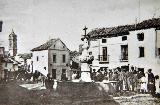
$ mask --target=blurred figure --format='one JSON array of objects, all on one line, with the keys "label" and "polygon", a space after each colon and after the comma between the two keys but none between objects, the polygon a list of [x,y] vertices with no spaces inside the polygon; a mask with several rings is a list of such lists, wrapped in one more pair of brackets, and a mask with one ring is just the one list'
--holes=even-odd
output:
[{"label": "blurred figure", "polygon": [[142,93],[146,93],[147,91],[147,82],[145,74],[143,72],[143,76],[141,78],[141,88],[140,92]]},{"label": "blurred figure", "polygon": [[151,69],[149,69],[148,72],[148,81],[147,88],[149,93],[153,95],[155,94],[155,81],[154,74],[153,74]]},{"label": "blurred figure", "polygon": [[112,69],[111,68],[109,71],[109,79],[111,82],[113,74]]},{"label": "blurred figure", "polygon": [[137,83],[137,92],[139,93],[141,90],[141,79],[143,76],[143,75],[142,71],[138,71],[137,76],[138,80]]},{"label": "blurred figure", "polygon": [[124,76],[121,69],[119,67],[118,69],[118,80],[116,86],[116,91],[119,92],[123,91],[123,76]]},{"label": "blurred figure", "polygon": [[155,81],[156,93],[155,91],[156,95],[160,96],[160,80],[158,75],[156,75],[155,77]]},{"label": "blurred figure", "polygon": [[99,68],[97,76],[97,81],[102,82],[104,78],[104,76],[101,71]]},{"label": "blurred figure", "polygon": [[77,76],[77,75],[76,71],[73,71],[72,78],[72,80],[75,80]]},{"label": "blurred figure", "polygon": [[97,81],[97,79],[96,74],[97,74],[95,69],[93,69],[93,72],[91,74],[91,79],[95,81]]},{"label": "blurred figure", "polygon": [[138,81],[137,71],[135,69],[133,72],[133,82],[132,91],[137,91],[137,87]]},{"label": "blurred figure", "polygon": [[116,70],[113,75],[113,81],[118,81],[118,72]]}]

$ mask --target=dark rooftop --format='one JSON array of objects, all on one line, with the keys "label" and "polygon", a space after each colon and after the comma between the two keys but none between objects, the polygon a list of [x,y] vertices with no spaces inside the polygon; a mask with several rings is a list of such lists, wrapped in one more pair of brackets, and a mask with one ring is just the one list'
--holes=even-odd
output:
[{"label": "dark rooftop", "polygon": [[112,37],[124,35],[128,35],[130,30],[131,31],[132,31],[144,29],[155,28],[159,28],[160,26],[160,18],[152,18],[154,19],[145,20],[141,22],[136,24],[126,25],[119,26],[106,28],[97,28],[91,31],[87,34],[91,39],[94,38],[110,37]]},{"label": "dark rooftop", "polygon": [[43,44],[37,47],[32,49],[31,51],[35,51],[48,50],[49,48],[50,46],[51,48],[51,44],[52,46],[54,42],[57,42],[55,41],[59,39],[50,39],[50,40]]}]

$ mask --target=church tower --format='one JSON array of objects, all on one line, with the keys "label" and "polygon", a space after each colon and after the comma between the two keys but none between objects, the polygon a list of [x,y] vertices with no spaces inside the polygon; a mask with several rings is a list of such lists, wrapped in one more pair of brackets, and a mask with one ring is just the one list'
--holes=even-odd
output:
[{"label": "church tower", "polygon": [[9,36],[9,50],[10,56],[16,56],[17,52],[17,36],[14,32],[12,28],[12,31],[10,35]]}]

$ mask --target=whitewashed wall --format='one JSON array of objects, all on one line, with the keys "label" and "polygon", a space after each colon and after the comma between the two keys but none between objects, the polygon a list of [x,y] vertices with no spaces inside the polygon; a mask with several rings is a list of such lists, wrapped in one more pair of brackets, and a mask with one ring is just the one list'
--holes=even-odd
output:
[{"label": "whitewashed wall", "polygon": [[[127,41],[122,41],[122,37],[120,36],[118,37],[107,38],[106,37],[107,41],[106,43],[102,43],[102,39],[97,39],[97,41],[92,41],[91,44],[89,51],[92,51],[92,53],[95,59],[94,58],[93,65],[92,63],[94,69],[99,69],[101,67],[108,67],[110,69],[117,68],[115,67],[121,66],[128,65],[128,62],[120,62],[121,52],[121,45],[125,45],[129,42]],[[98,57],[98,55],[102,55],[102,49],[103,47],[107,47],[107,52],[109,56],[109,63],[101,64],[99,64]]]},{"label": "whitewashed wall", "polygon": [[14,71],[13,68],[13,63],[7,63],[7,65],[6,67],[6,63],[4,63],[2,64],[3,70],[6,69],[9,71]]},{"label": "whitewashed wall", "polygon": [[[156,33],[154,28],[150,29],[134,31],[130,32],[130,35],[128,39],[129,45],[129,61],[130,65],[134,65],[138,67],[139,68],[144,68],[145,72],[149,69],[152,69],[153,73],[156,74],[160,74],[160,64],[157,63],[156,55],[155,53],[156,49],[155,51],[156,37]],[[145,56],[143,57],[139,57],[139,48],[140,46],[144,47]],[[142,41],[138,41],[137,37],[137,33],[141,33],[142,31],[144,34],[144,40]]]},{"label": "whitewashed wall", "polygon": [[[48,50],[45,50],[41,51],[35,51],[34,50],[32,59],[33,63],[33,71],[37,70],[38,71],[44,75],[47,76],[48,72]],[[37,55],[39,57],[39,61],[37,61]],[[43,68],[46,67],[46,70]]]},{"label": "whitewashed wall", "polygon": [[[70,73],[71,75],[69,67],[66,65],[70,63],[70,56],[69,51],[66,46],[61,40],[58,40],[50,47],[49,52],[49,74],[50,72],[52,77],[52,69],[56,69],[56,78],[57,80],[61,80],[62,70],[62,69],[66,69],[66,76],[70,81],[71,76]],[[53,62],[53,55],[56,55],[56,63]],[[65,55],[65,60],[67,60],[63,63],[62,55]]]},{"label": "whitewashed wall", "polygon": [[[94,60],[92,66],[93,69],[99,69],[100,67],[104,67],[115,68],[119,66],[122,66],[130,64],[130,66],[134,65],[132,66],[139,68],[144,68],[145,72],[149,69],[151,68],[155,74],[160,74],[160,60],[155,54],[155,47],[156,41],[155,40],[156,34],[155,29],[151,28],[153,29],[140,30],[136,31],[131,31],[129,35],[125,35],[127,36],[127,40],[126,41],[122,41],[122,36],[107,38],[107,42],[106,43],[102,43],[102,39],[97,39],[97,41],[91,41],[91,45],[89,49],[89,51],[92,51],[92,53],[95,59]],[[99,64],[98,57],[99,54],[102,55],[102,47],[107,47],[109,58],[109,63],[107,64]],[[121,45],[128,45],[128,62],[122,62],[120,61],[121,51]],[[141,58],[139,58],[139,47],[141,46],[145,48],[145,56]],[[137,37],[137,33],[141,33],[142,31],[144,34],[144,40],[142,41],[138,41]],[[158,43],[160,43],[160,42],[156,42]]]}]

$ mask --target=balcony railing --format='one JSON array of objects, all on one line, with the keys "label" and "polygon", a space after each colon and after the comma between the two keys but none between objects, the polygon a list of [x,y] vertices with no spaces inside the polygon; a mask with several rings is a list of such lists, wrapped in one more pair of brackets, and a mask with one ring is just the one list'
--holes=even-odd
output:
[{"label": "balcony railing", "polygon": [[109,55],[105,56],[107,55],[98,55],[99,64],[100,63],[109,63]]},{"label": "balcony railing", "polygon": [[120,61],[123,62],[128,62],[128,56],[120,56]]}]

